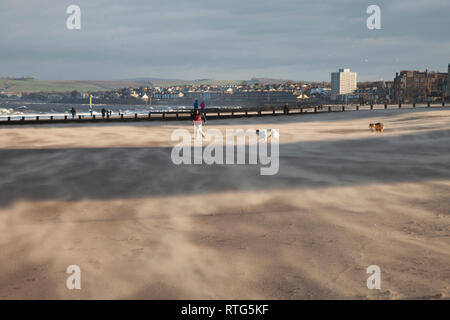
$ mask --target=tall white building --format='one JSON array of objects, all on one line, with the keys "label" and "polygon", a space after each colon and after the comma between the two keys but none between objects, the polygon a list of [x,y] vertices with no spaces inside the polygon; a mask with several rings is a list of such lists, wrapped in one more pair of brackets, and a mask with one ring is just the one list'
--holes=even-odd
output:
[{"label": "tall white building", "polygon": [[357,89],[357,72],[350,72],[350,69],[339,69],[339,71],[331,73],[331,99],[336,100],[338,95],[342,95],[349,94],[353,92]]}]

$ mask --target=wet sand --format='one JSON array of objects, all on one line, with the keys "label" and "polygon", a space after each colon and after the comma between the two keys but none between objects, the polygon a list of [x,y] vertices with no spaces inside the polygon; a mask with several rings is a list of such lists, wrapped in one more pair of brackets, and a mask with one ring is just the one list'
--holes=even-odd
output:
[{"label": "wet sand", "polygon": [[[278,128],[280,132],[280,170],[276,176],[260,176],[259,166],[237,165],[173,165],[170,156],[173,144],[169,137],[175,128],[192,129],[189,122],[121,124],[113,125],[46,125],[0,128],[0,299],[344,299],[437,299],[450,297],[450,109],[419,109],[384,110],[210,121],[205,128]],[[81,290],[67,290],[65,270],[70,264],[81,267]],[[366,268],[377,264],[381,269],[381,290],[368,290]],[[384,135],[372,134],[367,127],[370,122],[385,122]]]}]

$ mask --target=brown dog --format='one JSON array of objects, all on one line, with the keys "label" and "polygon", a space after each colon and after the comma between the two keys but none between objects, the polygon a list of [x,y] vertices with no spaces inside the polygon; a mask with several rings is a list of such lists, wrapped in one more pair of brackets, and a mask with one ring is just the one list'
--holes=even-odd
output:
[{"label": "brown dog", "polygon": [[382,123],[374,123],[376,124],[370,123],[369,125],[369,129],[370,128],[372,132],[378,132],[383,133],[384,129],[384,124]]}]

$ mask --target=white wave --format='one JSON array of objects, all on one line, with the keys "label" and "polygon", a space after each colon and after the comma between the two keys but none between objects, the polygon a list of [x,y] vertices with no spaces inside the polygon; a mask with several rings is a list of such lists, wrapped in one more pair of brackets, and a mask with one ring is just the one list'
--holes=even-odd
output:
[{"label": "white wave", "polygon": [[16,111],[12,108],[0,108],[0,115],[22,115],[23,113],[24,112]]}]

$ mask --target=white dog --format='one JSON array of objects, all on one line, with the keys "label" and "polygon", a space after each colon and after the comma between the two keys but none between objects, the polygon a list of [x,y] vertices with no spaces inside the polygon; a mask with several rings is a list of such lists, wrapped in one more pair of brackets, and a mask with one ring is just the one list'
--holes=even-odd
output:
[{"label": "white dog", "polygon": [[260,139],[265,141],[266,139],[267,141],[267,130],[265,129],[258,129],[257,128],[256,133],[259,137]]},{"label": "white dog", "polygon": [[271,137],[277,139],[279,138],[279,131],[276,129],[270,129],[268,130],[271,134]]},{"label": "white dog", "polygon": [[277,139],[279,138],[279,131],[275,129],[258,129],[257,128],[256,133],[259,137],[262,140],[267,141],[267,138],[270,137]]}]

